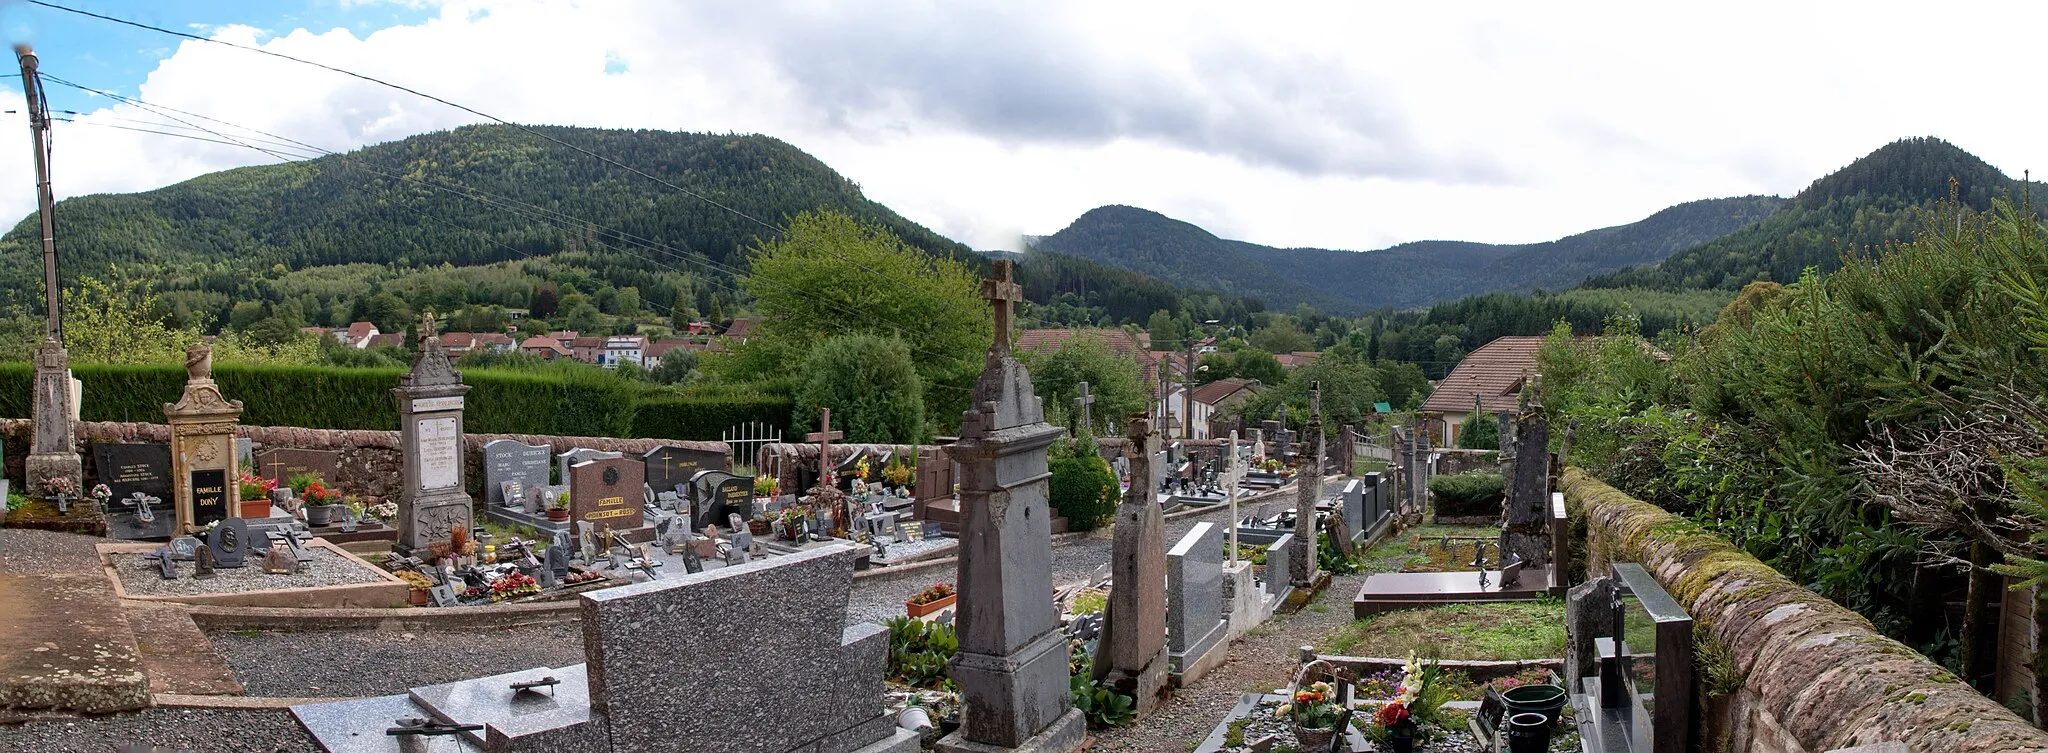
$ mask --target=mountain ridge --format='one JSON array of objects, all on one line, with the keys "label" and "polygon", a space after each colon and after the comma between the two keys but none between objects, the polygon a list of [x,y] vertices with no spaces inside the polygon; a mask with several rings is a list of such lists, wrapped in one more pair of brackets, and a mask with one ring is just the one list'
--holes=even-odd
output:
[{"label": "mountain ridge", "polygon": [[1669,207],[1634,223],[1587,231],[1551,241],[1523,244],[1494,244],[1449,240],[1412,241],[1372,251],[1346,251],[1304,247],[1282,248],[1223,238],[1192,224],[1149,209],[1110,204],[1087,211],[1060,232],[1036,238],[1034,247],[1147,274],[1180,287],[1208,289],[1259,298],[1275,308],[1303,303],[1343,314],[1384,307],[1418,307],[1478,294],[1570,287],[1591,276],[1662,258],[1765,218],[1785,202],[1777,197],[1750,196],[1699,200]]}]

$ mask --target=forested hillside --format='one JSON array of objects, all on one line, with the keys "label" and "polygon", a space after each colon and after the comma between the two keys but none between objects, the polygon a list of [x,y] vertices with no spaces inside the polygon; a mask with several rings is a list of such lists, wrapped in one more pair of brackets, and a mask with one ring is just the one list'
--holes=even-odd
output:
[{"label": "forested hillside", "polygon": [[1770,215],[1783,201],[1774,197],[1754,196],[1696,201],[1669,208],[1636,223],[1582,233],[1555,241],[1521,245],[1498,245],[1451,241],[1421,241],[1369,252],[1274,248],[1221,238],[1191,224],[1133,207],[1109,206],[1091,210],[1061,232],[1037,240],[1036,247],[1141,272],[1182,287],[1208,289],[1257,298],[1278,309],[1307,304],[1327,311],[1354,313],[1373,308],[1424,306],[1469,295],[1572,287],[1589,276],[1649,262],[1721,236]]},{"label": "forested hillside", "polygon": [[1949,198],[1952,178],[1957,199],[1972,210],[1985,211],[2000,197],[2020,204],[2031,189],[2036,213],[2048,205],[2042,184],[2017,182],[1968,152],[1937,138],[1914,138],[1894,142],[1811,184],[1766,220],[1672,256],[1658,265],[1632,268],[1588,280],[1588,287],[1716,288],[1734,290],[1751,281],[1795,282],[1808,266],[1827,272],[1841,267],[1844,253],[1862,253],[1907,240],[1923,226],[1925,214],[1939,201]]},{"label": "forested hillside", "polygon": [[[273,297],[256,283],[264,277],[328,265],[363,264],[405,269],[478,265],[551,255],[612,287],[634,287],[647,309],[666,315],[674,308],[732,307],[728,268],[744,264],[744,249],[773,229],[510,126],[475,126],[410,138],[307,162],[250,167],[215,173],[147,193],[74,197],[57,205],[64,278],[116,275],[150,279],[168,302],[199,309]],[[774,225],[801,211],[829,207],[884,226],[917,248],[969,260],[972,252],[864,197],[859,187],[807,153],[766,136],[536,127],[541,133],[611,157]],[[32,214],[0,241],[0,305],[14,307],[40,296]],[[523,308],[531,302],[515,299],[489,302]]]}]

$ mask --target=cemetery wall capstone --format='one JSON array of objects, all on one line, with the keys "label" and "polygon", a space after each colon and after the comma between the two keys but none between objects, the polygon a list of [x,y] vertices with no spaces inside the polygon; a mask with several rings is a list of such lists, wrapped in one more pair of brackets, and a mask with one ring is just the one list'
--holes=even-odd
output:
[{"label": "cemetery wall capstone", "polygon": [[1484,470],[1498,473],[1503,471],[1499,451],[1485,450],[1438,449],[1436,475],[1450,475],[1475,470]]},{"label": "cemetery wall capstone", "polygon": [[1709,751],[1728,740],[1733,749],[1775,753],[1812,753],[1890,741],[1905,742],[1911,750],[1967,753],[2035,751],[2048,747],[2048,736],[1912,649],[1878,633],[1862,616],[1798,585],[1720,537],[1658,507],[1635,499],[1578,469],[1569,468],[1561,484],[1572,520],[1584,522],[1588,572],[1604,572],[1612,562],[1640,562],[1695,620],[1699,630],[1726,648],[1742,686],[1728,696],[1708,699],[1708,716],[1701,721]]},{"label": "cemetery wall capstone", "polygon": [[[238,428],[238,436],[252,440],[256,452],[274,448],[337,450],[342,453],[338,466],[340,487],[351,493],[380,497],[395,495],[401,482],[400,436],[398,431],[309,429],[290,427],[243,426]],[[637,455],[665,445],[705,451],[730,452],[722,442],[466,433],[464,437],[464,474],[480,497],[483,472],[481,446],[498,439],[510,439],[532,445],[547,445],[557,454],[579,447]],[[90,442],[169,442],[169,426],[160,423],[80,422],[77,432],[80,439]],[[31,422],[25,419],[0,419],[0,440],[4,440],[8,476],[18,478],[27,453]],[[88,462],[86,488],[98,482]]]}]

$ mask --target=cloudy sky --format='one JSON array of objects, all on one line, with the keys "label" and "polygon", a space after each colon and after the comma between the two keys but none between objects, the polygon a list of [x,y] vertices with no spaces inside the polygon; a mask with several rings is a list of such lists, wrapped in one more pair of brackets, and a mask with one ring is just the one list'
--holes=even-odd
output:
[{"label": "cloudy sky", "polygon": [[[772,134],[818,156],[903,215],[978,248],[1014,248],[1019,233],[1050,234],[1093,206],[1116,203],[1151,208],[1228,236],[1272,245],[1367,249],[1424,238],[1526,243],[1635,220],[1682,200],[1756,193],[1787,194],[1896,138],[1937,134],[2008,171],[2048,170],[2048,140],[2039,136],[2035,44],[2048,4],[1652,3],[1107,2],[1100,0],[773,2],[766,0],[52,0],[61,4],[276,51],[391,80],[518,122]],[[475,116],[401,92],[282,60],[0,0],[0,31],[37,47],[49,75],[340,151],[479,121]],[[80,113],[58,127],[55,161],[58,196],[144,190],[225,168],[277,160],[241,147],[109,128],[180,130],[160,116],[53,85],[52,108]],[[0,154],[0,216],[19,218],[34,208],[26,137]],[[5,108],[19,109],[19,78],[0,80]],[[19,113],[0,115],[0,128],[27,128]]]}]

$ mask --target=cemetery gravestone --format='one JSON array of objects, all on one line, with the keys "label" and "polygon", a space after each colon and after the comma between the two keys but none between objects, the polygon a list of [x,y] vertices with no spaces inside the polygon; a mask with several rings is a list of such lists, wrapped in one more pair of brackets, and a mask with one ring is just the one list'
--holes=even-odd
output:
[{"label": "cemetery gravestone", "polygon": [[[1136,713],[1144,715],[1157,706],[1167,685],[1166,631],[1167,601],[1165,592],[1156,586],[1166,580],[1165,529],[1162,506],[1155,494],[1126,494],[1115,511],[1112,569],[1114,582],[1132,586],[1111,590],[1104,632],[1094,667],[1094,676],[1134,699]],[[1126,439],[1128,455],[1148,465],[1171,456],[1158,450],[1160,441],[1148,418],[1131,418]]]},{"label": "cemetery gravestone", "polygon": [[1196,679],[1209,668],[1208,664],[1221,662],[1222,654],[1211,657],[1211,653],[1222,647],[1222,640],[1229,630],[1223,615],[1223,531],[1212,522],[1197,523],[1167,554],[1167,587],[1169,596],[1167,616],[1168,654],[1172,672],[1179,677],[1179,684],[1184,686]]},{"label": "cemetery gravestone", "polygon": [[637,529],[644,525],[644,507],[641,502],[644,479],[641,463],[613,453],[614,457],[585,461],[570,467],[571,520],[579,522],[607,526],[615,530]]},{"label": "cemetery gravestone", "polygon": [[329,485],[339,484],[340,451],[290,448],[270,448],[255,454],[256,474],[284,485],[296,476],[305,475],[316,476]]},{"label": "cemetery gravestone", "polygon": [[[175,516],[163,500],[172,498],[170,447],[166,444],[144,443],[130,444],[94,443],[93,450],[95,469],[100,483],[107,485],[113,494],[108,511],[109,537],[120,539],[158,538],[171,537]],[[148,499],[164,509],[152,509]]]},{"label": "cemetery gravestone", "polygon": [[[916,734],[898,729],[882,708],[888,630],[872,623],[847,625],[846,608],[852,585],[854,547],[838,543],[813,550],[672,579],[616,587],[581,595],[592,717],[601,719],[615,753],[647,753],[688,749],[713,749],[738,753],[782,753],[786,751],[917,750]],[[746,620],[704,605],[750,603]],[[689,713],[676,713],[677,698],[691,698]],[[744,687],[773,688],[769,693],[733,692]],[[679,660],[695,669],[675,673]],[[778,594],[777,599],[758,599],[764,593]],[[686,741],[718,741],[693,746]]]},{"label": "cemetery gravestone", "polygon": [[517,484],[519,490],[536,489],[549,484],[549,460],[552,450],[546,445],[529,445],[509,439],[501,439],[485,444],[482,449],[488,504],[503,506],[522,506],[526,503],[518,495],[507,499],[505,492],[507,483]]},{"label": "cemetery gravestone", "polygon": [[431,313],[422,319],[420,352],[412,368],[393,391],[398,396],[403,483],[399,497],[399,534],[393,548],[403,554],[428,552],[440,557],[452,549],[454,532],[472,530],[472,501],[465,491],[461,452],[463,445],[463,397],[470,389],[451,365],[435,331]]},{"label": "cemetery gravestone", "polygon": [[207,544],[212,551],[215,566],[223,568],[238,568],[244,566],[251,545],[250,532],[245,521],[239,518],[227,518],[219,521],[208,534]]},{"label": "cemetery gravestone", "polygon": [[570,470],[572,466],[586,461],[623,458],[623,453],[609,452],[585,448],[576,448],[556,456],[557,477],[560,484],[566,485],[570,484]]},{"label": "cemetery gravestone", "polygon": [[1026,369],[1010,352],[1012,304],[1023,297],[1009,260],[995,261],[995,277],[984,282],[983,297],[994,303],[995,339],[962,421],[960,439],[944,449],[960,467],[961,530],[957,568],[959,646],[950,671],[962,694],[963,726],[936,744],[943,753],[1023,748],[1061,753],[1078,749],[1086,733],[1083,713],[1071,707],[1068,644],[1048,595],[1052,590],[1047,448],[1065,432],[1047,423]]},{"label": "cemetery gravestone", "polygon": [[647,485],[658,491],[675,489],[678,485],[686,483],[701,470],[729,470],[725,453],[705,450],[696,450],[672,446],[661,446],[642,454],[641,459],[644,466]]},{"label": "cemetery gravestone", "polygon": [[173,533],[188,533],[212,522],[234,517],[239,513],[228,493],[228,484],[238,476],[239,466],[234,440],[243,403],[225,399],[211,377],[211,347],[202,342],[191,347],[186,354],[187,381],[179,402],[164,405],[166,420],[171,428],[171,474],[176,518]]}]

